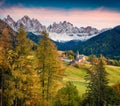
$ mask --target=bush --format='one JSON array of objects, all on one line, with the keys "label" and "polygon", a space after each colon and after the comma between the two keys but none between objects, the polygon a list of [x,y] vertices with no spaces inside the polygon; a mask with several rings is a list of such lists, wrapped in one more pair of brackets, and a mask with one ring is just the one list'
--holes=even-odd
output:
[{"label": "bush", "polygon": [[66,86],[62,88],[58,91],[57,96],[56,94],[55,106],[80,106],[80,98],[78,94],[78,90],[77,90],[76,86],[72,85],[74,84],[70,82],[67,82]]}]

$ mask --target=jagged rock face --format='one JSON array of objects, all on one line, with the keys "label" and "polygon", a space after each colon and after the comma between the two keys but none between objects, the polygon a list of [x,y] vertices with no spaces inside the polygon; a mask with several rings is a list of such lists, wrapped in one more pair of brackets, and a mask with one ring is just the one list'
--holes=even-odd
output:
[{"label": "jagged rock face", "polygon": [[99,32],[100,31],[95,28],[93,28],[89,26],[85,28],[83,27],[77,28],[79,27],[74,27],[73,24],[72,24],[68,22],[64,21],[65,22],[55,23],[51,24],[53,25],[49,25],[47,29],[49,33],[51,39],[52,38],[54,39],[52,40],[58,41],[56,40],[61,41],[65,41],[69,40],[67,41],[74,40],[82,40],[80,41],[86,40],[92,37],[93,36],[97,35]]},{"label": "jagged rock face", "polygon": [[84,41],[90,39],[90,38],[95,36],[99,34],[102,31],[97,30],[97,29],[90,26],[86,27],[81,27],[79,28],[74,26],[69,22],[65,21],[57,23],[55,22],[51,25],[50,25],[47,27],[41,24],[38,20],[33,18],[34,19],[29,18],[31,17],[25,16],[24,17],[20,19],[16,22],[8,15],[7,18],[4,19],[4,21],[16,31],[21,27],[26,28],[24,29],[28,32],[31,32],[37,35],[40,35],[42,31],[47,30],[48,34],[49,32],[49,36],[52,40],[57,41],[63,41],[67,42],[65,41],[75,40],[79,40]]},{"label": "jagged rock face", "polygon": [[83,33],[88,33],[88,35],[95,34],[99,32],[96,28],[93,28],[89,26],[85,28],[84,27],[78,28],[79,27],[74,27],[73,24],[72,24],[68,22],[64,21],[65,22],[61,22],[57,24],[58,23],[53,23],[53,25],[49,25],[47,29],[49,32],[55,32],[59,34],[60,33],[65,33],[69,34],[74,33],[72,34]]},{"label": "jagged rock face", "polygon": [[73,26],[74,25],[68,22],[64,21],[63,24],[61,21],[59,24],[55,23],[53,23],[53,25],[48,26],[47,30],[50,32],[55,32],[59,34],[60,33],[68,33],[66,34],[75,33],[79,33],[79,29],[78,28]]},{"label": "jagged rock face", "polygon": [[16,36],[16,32],[6,23],[2,20],[0,18],[0,33],[2,33],[2,32],[6,27],[8,29],[8,33],[12,36],[15,37]]},{"label": "jagged rock face", "polygon": [[16,23],[8,14],[7,18],[4,19],[4,20],[9,26],[15,30],[14,27]]},{"label": "jagged rock face", "polygon": [[44,30],[46,30],[46,27],[41,24],[37,19],[31,19],[27,16],[24,16],[24,17],[20,19],[16,22],[8,15],[7,18],[4,19],[5,22],[8,23],[9,27],[10,26],[16,31],[21,27],[26,28],[24,29],[28,32],[39,33]]}]

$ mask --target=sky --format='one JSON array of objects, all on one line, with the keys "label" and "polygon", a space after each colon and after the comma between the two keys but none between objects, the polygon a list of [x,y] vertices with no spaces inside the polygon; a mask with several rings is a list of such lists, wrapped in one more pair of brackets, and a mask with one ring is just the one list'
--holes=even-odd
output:
[{"label": "sky", "polygon": [[2,19],[8,15],[9,15],[16,21],[21,18],[25,15],[27,15],[31,18],[35,18],[39,20],[41,23],[42,24],[47,26],[55,22],[59,23],[61,21],[67,21],[71,23],[75,26],[79,27],[83,27],[90,26],[98,28],[98,29],[116,27],[114,26],[120,25],[120,0],[0,0],[0,18],[2,18]]}]

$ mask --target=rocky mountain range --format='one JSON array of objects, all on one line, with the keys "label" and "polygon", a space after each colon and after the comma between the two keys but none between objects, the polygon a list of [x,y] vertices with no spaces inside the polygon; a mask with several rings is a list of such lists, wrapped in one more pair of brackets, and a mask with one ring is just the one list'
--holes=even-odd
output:
[{"label": "rocky mountain range", "polygon": [[91,38],[84,42],[78,41],[72,40],[74,41],[62,42],[55,42],[59,50],[63,50],[64,51],[69,50],[73,50],[74,52],[78,51],[82,54],[89,55],[94,54],[98,56],[102,54],[103,55],[108,58],[116,59],[120,60],[120,26],[117,26],[113,28],[103,32],[94,37]]},{"label": "rocky mountain range", "polygon": [[73,24],[72,24],[69,22],[63,21],[65,22],[53,23],[53,24],[48,26],[47,29],[47,30],[49,33],[50,38],[53,38],[54,41],[58,41],[56,40],[63,41],[78,40],[82,40],[80,41],[86,40],[98,34],[99,32],[100,31],[95,28],[93,28],[90,26],[86,27],[82,27],[78,28],[79,27],[74,27]]},{"label": "rocky mountain range", "polygon": [[24,29],[28,32],[31,32],[36,34],[40,34],[41,31],[46,30],[46,27],[39,22],[38,20],[33,18],[34,19],[31,19],[27,16],[25,16],[20,19],[16,22],[9,16],[11,15],[8,15],[7,18],[4,18],[4,21],[12,28],[16,31],[19,31],[17,30],[21,27],[26,28]]},{"label": "rocky mountain range", "polygon": [[33,18],[31,19],[30,17],[26,16],[22,17],[22,18],[15,22],[11,17],[9,14],[4,20],[14,31],[19,31],[17,30],[21,27],[24,27],[27,32],[31,32],[37,35],[40,35],[41,31],[42,31],[46,30],[49,34],[49,36],[52,40],[57,41],[64,41],[64,42],[73,40],[77,40],[84,41],[90,39],[90,38],[95,36],[99,34],[100,32],[101,34],[101,31],[97,29],[90,26],[86,27],[79,27],[81,28],[76,27],[72,24],[71,23],[66,21],[57,23],[54,22],[51,26],[50,24],[47,28],[46,26],[41,24],[38,20]]},{"label": "rocky mountain range", "polygon": [[[59,50],[64,50],[62,51],[71,50],[75,51],[73,52],[80,51],[81,54],[89,55],[92,54],[98,55],[102,54],[106,57],[114,59],[120,59],[120,26],[117,26],[113,28],[103,32],[94,37],[83,42],[79,40],[73,40],[66,42],[61,42],[53,41],[56,45],[58,49]],[[0,34],[2,33],[3,29],[7,28],[8,30],[9,35],[10,35],[13,40],[13,44],[15,43],[15,39],[17,35],[17,33],[6,23],[2,20],[0,20]],[[27,37],[31,40],[36,43],[38,43],[41,38],[41,36],[40,35],[36,35],[31,32],[29,32],[28,34],[27,32]]]}]

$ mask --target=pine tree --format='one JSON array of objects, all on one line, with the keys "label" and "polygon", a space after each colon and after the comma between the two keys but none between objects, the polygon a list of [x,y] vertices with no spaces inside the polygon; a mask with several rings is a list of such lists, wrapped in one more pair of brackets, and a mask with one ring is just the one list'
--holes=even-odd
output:
[{"label": "pine tree", "polygon": [[92,65],[89,71],[88,70],[89,77],[88,79],[89,81],[87,89],[87,96],[88,94],[87,100],[89,105],[92,106],[104,106],[106,102],[105,99],[106,101],[106,90],[108,86],[107,72],[105,70],[104,66],[105,62],[103,56],[99,56],[101,57],[99,59],[94,56],[91,57],[93,57],[91,62],[92,64]]},{"label": "pine tree", "polygon": [[56,80],[59,76],[59,72],[61,72],[61,64],[58,57],[57,50],[57,49],[54,43],[48,38],[48,34],[46,32],[42,32],[42,37],[40,41],[40,43],[37,50],[38,66],[39,73],[40,77],[41,83],[40,83],[42,88],[41,92],[42,96],[42,103],[41,101],[42,106],[47,106],[45,105],[52,106],[52,99],[55,91],[54,88]]},{"label": "pine tree", "polygon": [[101,55],[99,59],[98,70],[97,75],[98,73],[97,77],[98,89],[98,96],[97,100],[96,105],[103,106],[105,106],[103,105],[107,102],[105,101],[106,99],[106,90],[108,87],[108,83],[107,74],[108,74],[105,70],[104,64],[105,65],[106,64],[105,59],[102,55]]}]

